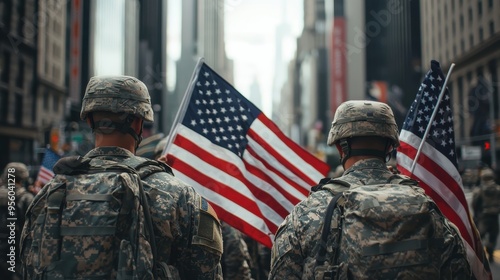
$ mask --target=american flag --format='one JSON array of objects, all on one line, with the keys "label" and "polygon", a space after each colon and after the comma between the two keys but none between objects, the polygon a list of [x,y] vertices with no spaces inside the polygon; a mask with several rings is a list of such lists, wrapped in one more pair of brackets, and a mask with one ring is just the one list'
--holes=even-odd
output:
[{"label": "american flag", "polygon": [[54,175],[53,168],[54,165],[60,158],[61,157],[50,149],[46,149],[45,152],[39,172],[37,177],[37,181],[41,182],[42,184],[46,184],[47,182],[51,180]]},{"label": "american flag", "polygon": [[[457,226],[464,241],[469,262],[477,279],[491,279],[491,274],[477,230],[472,220],[463,189],[461,177],[458,171],[457,156],[455,152],[455,146],[453,116],[449,91],[446,88],[440,104],[436,107],[441,90],[444,85],[445,79],[438,62],[433,60],[430,71],[426,74],[408,113],[400,134],[401,145],[398,149],[397,158],[398,170],[402,173],[418,180],[427,193],[437,204],[444,215]],[[430,128],[412,173],[412,167],[425,132],[430,124]],[[436,110],[435,117],[431,120],[434,110]]]},{"label": "american flag", "polygon": [[276,125],[232,86],[201,60],[196,69],[191,83],[173,129],[171,140],[166,149],[168,163],[172,166],[177,177],[191,185],[212,204],[220,219],[270,248],[277,228],[295,205],[307,196],[311,186],[315,184],[329,172],[328,165],[311,154],[283,134]]}]

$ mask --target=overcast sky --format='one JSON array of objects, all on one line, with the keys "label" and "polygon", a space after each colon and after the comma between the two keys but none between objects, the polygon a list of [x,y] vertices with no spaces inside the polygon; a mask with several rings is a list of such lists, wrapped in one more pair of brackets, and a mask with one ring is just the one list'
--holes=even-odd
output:
[{"label": "overcast sky", "polygon": [[[289,61],[294,54],[296,47],[295,38],[302,32],[303,6],[303,0],[227,0],[225,4],[225,32],[227,57],[234,61],[234,87],[248,98],[252,81],[257,80],[262,96],[263,108],[259,108],[267,115],[271,116],[271,104],[275,64],[275,56],[276,30],[279,23],[287,22],[289,26],[289,35],[284,42],[286,47],[282,55],[284,60]],[[180,27],[180,12],[181,0],[169,1],[168,18],[169,33],[168,42],[169,69],[175,69],[173,63],[180,55],[180,47],[178,43],[180,39],[180,28],[173,27]],[[175,82],[174,77],[169,78],[169,87]],[[286,18],[283,12],[286,7]],[[287,71],[285,65],[283,71]]]}]

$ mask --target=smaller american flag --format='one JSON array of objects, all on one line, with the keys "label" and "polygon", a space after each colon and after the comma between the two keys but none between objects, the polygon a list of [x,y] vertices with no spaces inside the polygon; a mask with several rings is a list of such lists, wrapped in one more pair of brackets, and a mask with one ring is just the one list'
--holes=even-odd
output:
[{"label": "smaller american flag", "polygon": [[[491,279],[490,269],[485,257],[483,248],[476,229],[470,215],[468,206],[463,189],[462,182],[458,169],[457,156],[455,152],[454,126],[451,97],[447,87],[439,103],[439,96],[445,84],[445,77],[437,61],[432,60],[430,69],[426,75],[418,91],[415,99],[408,113],[400,134],[400,144],[397,155],[398,170],[403,174],[411,177],[419,181],[420,185],[425,191],[436,203],[444,215],[457,226],[465,245],[469,262],[477,279]],[[427,136],[425,133],[428,127],[430,127]]]},{"label": "smaller american flag", "polygon": [[40,183],[45,184],[52,179],[53,175],[54,177],[53,167],[55,164],[60,158],[60,156],[50,149],[46,149],[44,157],[37,177],[37,181],[42,182]]}]

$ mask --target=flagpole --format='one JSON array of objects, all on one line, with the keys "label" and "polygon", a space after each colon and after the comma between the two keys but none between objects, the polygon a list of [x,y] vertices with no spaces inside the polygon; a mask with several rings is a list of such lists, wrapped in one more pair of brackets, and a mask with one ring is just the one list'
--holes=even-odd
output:
[{"label": "flagpole", "polygon": [[414,160],[411,167],[410,174],[413,174],[415,167],[423,147],[424,143],[425,143],[431,127],[436,115],[441,101],[443,96],[446,89],[446,86],[449,79],[451,73],[455,65],[456,64],[452,63],[446,77],[440,93],[435,107],[430,119],[428,125],[421,141]]},{"label": "flagpole", "polygon": [[179,120],[183,118],[186,112],[189,102],[191,96],[194,88],[196,84],[198,75],[201,68],[204,63],[204,58],[200,57],[194,69],[190,82],[188,86],[181,102],[180,107],[177,113],[173,123],[172,128],[168,137],[167,143],[162,151],[162,155],[166,154],[166,151],[168,151],[172,143],[173,139],[176,134],[177,129]]}]

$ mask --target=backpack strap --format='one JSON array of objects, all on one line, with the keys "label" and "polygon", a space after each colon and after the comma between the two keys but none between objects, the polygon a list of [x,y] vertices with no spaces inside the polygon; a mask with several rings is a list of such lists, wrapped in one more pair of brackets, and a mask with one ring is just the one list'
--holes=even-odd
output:
[{"label": "backpack strap", "polygon": [[[319,265],[323,264],[325,261],[326,249],[327,239],[329,234],[334,210],[336,207],[339,200],[342,196],[344,192],[340,192],[335,195],[328,205],[325,216],[325,220],[323,226],[320,242],[320,247],[316,257],[316,264]],[[338,254],[336,252],[335,257],[335,262]],[[337,241],[336,245],[340,246]],[[339,236],[341,233],[339,230]],[[337,239],[340,241],[340,238]]]}]

